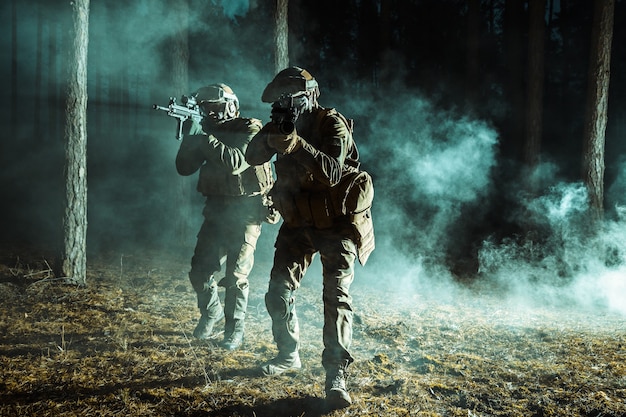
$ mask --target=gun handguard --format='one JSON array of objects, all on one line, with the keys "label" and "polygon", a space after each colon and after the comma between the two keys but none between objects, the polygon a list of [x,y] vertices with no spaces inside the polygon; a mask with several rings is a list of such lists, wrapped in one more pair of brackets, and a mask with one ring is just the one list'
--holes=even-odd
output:
[{"label": "gun handguard", "polygon": [[181,99],[182,105],[176,104],[176,100],[174,97],[170,97],[169,103],[167,107],[153,104],[153,109],[167,112],[168,116],[173,117],[177,119],[177,132],[176,139],[180,141],[183,136],[182,130],[184,121],[191,118],[193,120],[200,122],[203,118],[199,110],[199,108],[196,102],[195,97],[183,95]]}]

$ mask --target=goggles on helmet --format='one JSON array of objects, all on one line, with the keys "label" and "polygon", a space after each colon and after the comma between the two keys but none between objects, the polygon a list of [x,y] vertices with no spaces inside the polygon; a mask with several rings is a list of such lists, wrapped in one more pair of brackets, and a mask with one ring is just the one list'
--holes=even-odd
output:
[{"label": "goggles on helmet", "polygon": [[204,87],[198,90],[197,95],[199,103],[206,102],[219,103],[223,103],[227,101],[233,101],[237,102],[238,100],[236,95],[232,93],[227,92],[223,87],[217,86],[212,85],[210,86]]},{"label": "goggles on helmet", "polygon": [[239,103],[237,97],[228,86],[221,84],[215,84],[199,89],[196,94],[199,109],[201,114],[206,117],[208,116],[213,119],[218,120],[229,119],[235,117],[239,107]]},{"label": "goggles on helmet", "polygon": [[317,82],[309,72],[299,67],[290,67],[278,73],[270,83],[266,87],[262,95],[262,102],[272,103],[279,100],[281,96],[288,94],[294,97],[303,94],[319,96],[319,87]]}]

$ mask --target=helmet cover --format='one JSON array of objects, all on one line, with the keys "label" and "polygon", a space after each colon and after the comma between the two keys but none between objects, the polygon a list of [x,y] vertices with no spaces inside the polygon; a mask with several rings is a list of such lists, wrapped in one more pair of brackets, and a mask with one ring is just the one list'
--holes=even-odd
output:
[{"label": "helmet cover", "polygon": [[279,72],[274,78],[266,87],[262,95],[262,102],[271,103],[278,101],[281,96],[286,95],[296,96],[302,94],[310,94],[319,95],[319,89],[318,84],[314,77],[306,70],[296,66],[292,66]]},{"label": "helmet cover", "polygon": [[199,89],[196,93],[196,100],[202,112],[206,115],[213,115],[218,119],[230,119],[237,116],[239,109],[239,101],[233,90],[228,85],[221,83],[217,83]]}]

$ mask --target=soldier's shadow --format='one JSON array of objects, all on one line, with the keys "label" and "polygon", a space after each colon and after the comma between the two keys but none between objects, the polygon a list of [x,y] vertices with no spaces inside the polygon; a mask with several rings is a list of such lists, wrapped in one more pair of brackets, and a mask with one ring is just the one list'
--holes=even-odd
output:
[{"label": "soldier's shadow", "polygon": [[285,398],[265,403],[255,404],[254,406],[244,405],[236,405],[228,406],[211,412],[207,415],[214,416],[231,416],[235,415],[265,417],[292,417],[305,416],[320,417],[333,410],[326,409],[325,401],[321,398],[310,396],[298,396],[300,397]]},{"label": "soldier's shadow", "polygon": [[[214,416],[231,416],[236,415],[262,417],[297,417],[301,416],[314,417],[321,417],[333,411],[327,407],[324,399],[310,395],[302,395],[263,402],[258,400],[254,405],[234,404],[211,412],[207,415]],[[230,379],[234,377],[243,377],[251,379],[260,378],[267,380],[267,377],[262,376],[259,367],[253,368],[243,368],[235,369],[222,373],[222,379]],[[288,371],[285,375],[290,375]]]}]

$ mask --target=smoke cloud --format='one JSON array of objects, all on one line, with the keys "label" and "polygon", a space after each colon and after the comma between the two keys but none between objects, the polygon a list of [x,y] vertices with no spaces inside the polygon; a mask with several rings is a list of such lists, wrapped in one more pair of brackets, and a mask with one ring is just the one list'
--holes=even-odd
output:
[{"label": "smoke cloud", "polygon": [[[460,111],[441,108],[428,97],[400,85],[387,87],[383,94],[325,83],[331,72],[341,72],[342,68],[326,68],[311,72],[320,82],[322,106],[334,107],[355,121],[355,135],[364,168],[372,174],[375,186],[374,217],[377,247],[365,267],[357,267],[356,285],[367,291],[392,287],[398,292],[398,304],[411,304],[417,296],[449,300],[469,292],[496,294],[504,301],[519,308],[548,305],[595,309],[626,314],[626,209],[622,202],[626,187],[626,162],[617,171],[614,183],[607,187],[610,207],[617,215],[604,221],[600,234],[589,229],[585,186],[560,179],[558,165],[545,162],[529,175],[533,183],[549,185],[532,195],[520,191],[522,180],[503,186],[497,180],[507,161],[501,161],[499,132],[485,119],[477,119]],[[142,0],[132,2],[92,2],[89,55],[89,198],[89,240],[91,251],[104,247],[122,248],[147,242],[179,247],[190,256],[201,218],[203,199],[195,190],[196,177],[182,178],[175,172],[175,121],[151,109],[152,103],[166,104],[169,97],[178,95],[172,84],[171,49],[166,46],[183,29],[190,36],[188,94],[205,85],[221,81],[231,86],[240,98],[242,116],[269,120],[270,107],[260,101],[261,92],[274,75],[270,29],[271,11],[251,1],[192,2],[188,22],[172,19],[171,2]],[[54,107],[43,105],[41,136],[36,136],[32,110],[38,65],[46,65],[52,73],[39,81],[46,101],[62,91],[65,53],[58,48],[66,32],[69,9],[55,10],[40,1],[34,9],[18,4],[18,87],[21,97],[18,110],[23,116],[15,140],[2,142],[2,188],[13,197],[11,207],[4,207],[6,222],[23,234],[32,227],[34,234],[50,229],[60,215],[59,202],[62,154],[59,149],[61,126],[50,121]],[[259,258],[269,263],[277,227],[266,225],[259,246]],[[175,240],[180,217],[191,233],[186,243]],[[474,262],[472,281],[454,269],[464,262]],[[1,6],[3,28],[11,27],[9,1]],[[319,263],[315,264],[304,282],[318,282]],[[2,68],[2,79],[11,81],[9,61]],[[5,81],[3,102],[8,103],[11,86]],[[0,44],[10,52],[10,36],[4,36]],[[38,38],[45,42],[39,59],[36,54]],[[379,69],[381,75],[401,71],[391,67]],[[3,127],[9,125],[8,110],[0,118]],[[179,196],[183,191],[189,196],[181,206]],[[296,62],[307,69],[310,63]]]},{"label": "smoke cloud", "polygon": [[[587,190],[583,184],[562,181],[557,164],[548,162],[538,166],[498,195],[494,178],[502,167],[498,165],[498,133],[486,122],[437,108],[427,98],[395,92],[393,102],[360,99],[357,106],[341,103],[352,114],[366,115],[356,126],[356,139],[360,145],[363,167],[374,174],[376,195],[373,210],[377,242],[377,247],[368,264],[357,273],[369,285],[395,288],[398,294],[393,302],[410,304],[423,296],[449,302],[470,293],[496,296],[511,308],[565,307],[626,314],[626,226],[623,207],[616,205],[617,219],[605,219],[598,234],[590,228]],[[476,270],[471,283],[459,283],[459,278],[450,266],[450,258],[472,256],[470,250],[475,250]],[[508,200],[504,213],[498,213],[515,233],[507,234],[490,221],[501,200]],[[626,185],[623,166],[609,193],[615,195]],[[523,191],[523,184],[548,184],[533,194]],[[464,241],[469,233],[474,241],[468,246]],[[368,112],[367,108],[388,110]]]}]

